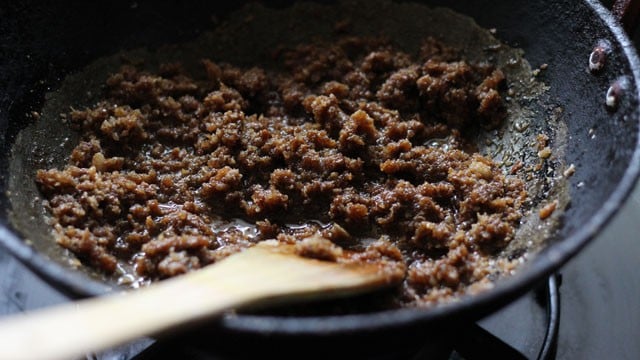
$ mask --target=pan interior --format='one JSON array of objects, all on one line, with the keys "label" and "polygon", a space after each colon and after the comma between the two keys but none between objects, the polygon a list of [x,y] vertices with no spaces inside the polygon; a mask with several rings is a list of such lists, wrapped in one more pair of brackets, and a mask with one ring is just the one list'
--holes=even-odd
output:
[{"label": "pan interior", "polygon": [[[512,95],[508,101],[508,117],[500,129],[477,134],[480,151],[501,165],[506,174],[518,160],[532,169],[539,163],[541,168],[524,174],[529,194],[529,208],[513,242],[498,256],[525,260],[544,247],[559,223],[561,211],[569,202],[567,180],[559,175],[568,166],[563,162],[567,132],[562,120],[562,109],[549,101],[544,84],[536,79],[522,51],[502,44],[489,30],[480,28],[472,19],[444,8],[434,8],[412,3],[395,3],[377,0],[343,2],[332,5],[305,3],[296,4],[284,9],[271,9],[258,4],[250,4],[233,14],[223,23],[192,42],[151,49],[144,48],[115,54],[95,61],[63,81],[59,89],[48,94],[39,118],[19,134],[12,149],[8,193],[12,208],[11,223],[38,252],[63,266],[85,273],[93,279],[115,286],[115,279],[108,278],[81,264],[73,255],[55,244],[39,192],[33,179],[36,169],[62,167],[67,161],[67,157],[78,141],[77,135],[60,119],[59,114],[68,112],[70,107],[80,108],[95,103],[100,96],[104,80],[121,66],[123,57],[133,62],[142,61],[147,69],[153,70],[162,63],[180,61],[193,72],[200,71],[199,60],[205,58],[245,66],[274,66],[271,53],[278,45],[291,46],[317,38],[331,39],[336,21],[349,20],[349,35],[386,36],[408,53],[415,53],[423,39],[430,36],[461,50],[463,57],[473,61],[489,61],[505,72]],[[550,160],[539,160],[536,137],[541,134],[548,135],[553,152]],[[559,200],[558,210],[545,220],[540,220],[537,210],[551,200]]]}]

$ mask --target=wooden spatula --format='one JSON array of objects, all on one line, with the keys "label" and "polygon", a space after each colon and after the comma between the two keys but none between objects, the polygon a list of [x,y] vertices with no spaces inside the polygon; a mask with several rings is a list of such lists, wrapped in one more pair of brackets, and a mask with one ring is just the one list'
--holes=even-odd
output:
[{"label": "wooden spatula", "polygon": [[403,277],[403,272],[377,263],[353,264],[343,264],[300,257],[288,247],[268,242],[264,242],[203,269],[141,289],[124,293],[85,300],[10,317],[0,320],[0,359],[69,359],[87,352],[105,349],[143,336],[156,334],[165,330],[209,318],[227,310],[249,305],[259,305],[323,297],[334,297],[364,292],[398,283]]}]

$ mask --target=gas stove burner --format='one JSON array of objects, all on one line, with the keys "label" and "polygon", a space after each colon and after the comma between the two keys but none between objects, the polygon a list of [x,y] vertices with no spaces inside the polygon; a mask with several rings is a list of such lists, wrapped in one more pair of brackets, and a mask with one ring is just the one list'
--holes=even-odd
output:
[{"label": "gas stove burner", "polygon": [[[547,360],[555,358],[560,316],[560,275],[552,275],[544,285],[491,316],[478,322],[464,326],[456,326],[456,330],[440,334],[435,338],[427,334],[422,337],[416,336],[417,341],[407,346],[396,346],[394,350],[367,353],[364,349],[368,347],[367,340],[360,342],[353,340],[351,348],[344,348],[342,344],[322,343],[313,347],[314,339],[300,339],[280,338],[248,343],[243,346],[237,346],[244,343],[243,339],[229,337],[221,342],[233,343],[232,352],[227,346],[216,341],[216,335],[204,334],[210,338],[193,341],[194,334],[153,343],[137,355],[126,359],[145,360],[171,358],[179,358],[199,360],[228,360],[238,358],[250,358],[262,353],[277,353],[280,359],[290,359],[309,358],[300,354],[312,353],[324,359],[330,355],[323,352],[323,348],[340,354],[339,358],[384,360],[399,359],[421,360],[426,359],[454,360],[499,359],[530,359]],[[133,353],[132,348],[139,347],[145,342],[138,342],[120,350],[120,355]],[[124,359],[112,351],[94,359]],[[240,353],[236,352],[239,347],[243,349]],[[516,331],[519,336],[513,336]]]},{"label": "gas stove burner", "polygon": [[[450,346],[449,356],[442,359],[469,360],[484,359],[488,358],[495,359],[527,359],[550,360],[555,358],[560,320],[560,294],[559,289],[561,282],[561,275],[552,275],[547,281],[546,285],[536,290],[533,294],[540,311],[546,312],[546,327],[542,328],[545,324],[539,321],[529,323],[530,333],[526,335],[529,340],[540,339],[537,357],[535,353],[536,347],[533,341],[528,344],[521,342],[513,344],[513,339],[499,337],[493,334],[491,330],[495,331],[501,326],[505,329],[515,322],[517,316],[522,314],[512,313],[508,308],[487,319],[483,320],[478,324],[473,324],[461,335],[456,338]],[[519,312],[526,311],[525,304],[521,303]],[[532,301],[528,296],[518,302]],[[422,357],[418,356],[414,359],[426,359],[432,357],[426,356]]]},{"label": "gas stove burner", "polygon": [[560,319],[560,295],[559,288],[561,284],[561,275],[553,275],[548,279],[547,292],[547,305],[548,324],[547,329],[542,347],[538,357],[539,360],[545,360],[554,358],[557,346],[558,334]]}]

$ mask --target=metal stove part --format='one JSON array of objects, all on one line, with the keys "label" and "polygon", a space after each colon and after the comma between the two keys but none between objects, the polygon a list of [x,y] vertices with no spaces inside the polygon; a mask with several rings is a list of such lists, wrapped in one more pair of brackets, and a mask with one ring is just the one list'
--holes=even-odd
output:
[{"label": "metal stove part", "polygon": [[[517,360],[523,359],[554,360],[558,332],[560,304],[559,283],[557,276],[551,276],[547,282],[537,290],[528,294],[503,310],[485,319],[478,324],[469,324],[456,327],[456,331],[434,338],[426,334],[416,343],[400,349],[393,349],[373,355],[367,354],[365,358],[374,360],[407,359],[474,360],[487,358]],[[228,353],[226,349],[219,352],[212,350],[219,346],[215,340],[206,343],[190,342],[187,335],[184,340],[174,338],[152,344],[131,359],[134,360],[148,360],[160,358],[185,358],[199,360],[226,360],[251,357],[255,354],[256,349],[242,349],[238,352]],[[257,350],[267,353],[269,345],[278,349],[277,356],[281,359],[298,359],[301,353],[308,353],[309,348],[295,347],[296,340],[278,339],[271,344],[261,343]],[[94,357],[101,360],[126,359],[111,351]],[[348,354],[349,358],[358,358],[358,349],[341,349],[340,354]],[[144,342],[138,342],[122,348],[123,353],[132,348],[139,349]],[[354,348],[366,346],[368,344],[355,342]],[[288,341],[292,344],[282,344]]]}]

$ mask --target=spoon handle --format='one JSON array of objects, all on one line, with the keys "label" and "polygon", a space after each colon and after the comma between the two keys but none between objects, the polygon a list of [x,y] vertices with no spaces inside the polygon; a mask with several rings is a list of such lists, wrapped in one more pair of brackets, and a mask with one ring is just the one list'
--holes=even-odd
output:
[{"label": "spoon handle", "polygon": [[226,310],[246,305],[262,305],[299,299],[344,295],[379,288],[397,280],[384,275],[375,264],[354,266],[344,265],[303,258],[292,254],[271,249],[267,246],[256,246],[223,260],[215,265],[138,290],[70,303],[0,320],[0,359],[69,359],[88,352],[106,349],[142,336],[150,335],[208,319]]}]

